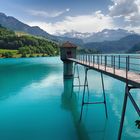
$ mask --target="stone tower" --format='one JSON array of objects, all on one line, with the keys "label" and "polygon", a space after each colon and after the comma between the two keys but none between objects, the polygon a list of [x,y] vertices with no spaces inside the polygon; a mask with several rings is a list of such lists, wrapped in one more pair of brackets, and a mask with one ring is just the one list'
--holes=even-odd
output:
[{"label": "stone tower", "polygon": [[61,59],[63,62],[63,72],[64,78],[73,78],[73,62],[68,60],[68,58],[72,58],[76,59],[76,50],[77,46],[69,42],[64,42],[66,43],[62,44],[61,48],[60,46],[60,51]]}]

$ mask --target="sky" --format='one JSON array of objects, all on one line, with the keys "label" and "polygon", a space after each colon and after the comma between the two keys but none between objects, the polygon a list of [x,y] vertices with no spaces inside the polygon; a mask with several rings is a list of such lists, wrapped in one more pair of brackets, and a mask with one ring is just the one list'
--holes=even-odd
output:
[{"label": "sky", "polygon": [[85,32],[89,32],[89,33],[102,31],[104,29],[116,29],[120,28],[125,29],[139,33],[140,33],[140,0],[0,0],[0,12],[2,12],[9,16],[12,16],[25,23],[31,26],[38,26],[44,30],[51,34],[62,34],[66,32],[75,31],[85,33]]}]

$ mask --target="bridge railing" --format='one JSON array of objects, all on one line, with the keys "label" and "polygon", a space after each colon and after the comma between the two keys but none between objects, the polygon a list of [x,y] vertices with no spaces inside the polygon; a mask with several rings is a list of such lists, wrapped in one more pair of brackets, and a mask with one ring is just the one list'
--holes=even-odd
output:
[{"label": "bridge railing", "polygon": [[113,68],[113,73],[115,74],[116,69],[120,69],[125,70],[126,74],[126,78],[128,78],[128,72],[131,71],[137,73],[139,73],[140,75],[140,55],[117,55],[103,54],[105,55],[98,54],[94,55],[96,54],[79,54],[81,55],[77,55],[77,59],[79,60],[83,63],[87,64],[94,67],[95,64],[100,70],[100,67],[104,66],[104,69],[106,72],[107,68],[108,67]]}]

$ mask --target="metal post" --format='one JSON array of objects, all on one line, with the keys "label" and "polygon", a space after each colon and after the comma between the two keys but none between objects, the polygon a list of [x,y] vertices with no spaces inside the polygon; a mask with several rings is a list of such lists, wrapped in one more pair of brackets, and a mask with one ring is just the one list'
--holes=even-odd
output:
[{"label": "metal post", "polygon": [[111,55],[111,67],[113,67],[113,55]]},{"label": "metal post", "polygon": [[114,75],[115,73],[115,55],[114,57]]},{"label": "metal post", "polygon": [[118,136],[118,140],[121,140],[122,132],[123,128],[124,120],[126,109],[128,96],[129,88],[127,83],[126,85],[125,92],[124,99],[122,112],[120,125],[119,130]]},{"label": "metal post", "polygon": [[84,87],[82,100],[82,104],[80,116],[80,120],[81,122],[83,111],[84,104],[85,100],[84,102],[85,96],[86,87],[87,81],[87,74],[88,68],[85,69],[85,74]]},{"label": "metal post", "polygon": [[120,54],[119,56],[119,60],[118,62],[119,64],[118,65],[120,70]]},{"label": "metal post", "polygon": [[85,53],[84,55],[84,64],[85,62]]},{"label": "metal post", "polygon": [[93,65],[94,67],[95,59],[95,55],[93,55]]},{"label": "metal post", "polygon": [[130,56],[128,54],[128,72],[130,68]]},{"label": "metal post", "polygon": [[89,67],[90,65],[90,54],[88,55],[89,61],[88,59],[89,63]]},{"label": "metal post", "polygon": [[128,79],[128,57],[126,55],[126,79]]},{"label": "metal post", "polygon": [[108,118],[107,108],[106,101],[105,89],[104,86],[103,73],[101,71],[101,76],[102,84],[103,94],[105,107],[106,118]]},{"label": "metal post", "polygon": [[98,63],[97,61],[98,65],[98,70],[99,68],[99,55],[98,55],[97,59]]},{"label": "metal post", "polygon": [[102,54],[101,56],[101,66],[102,64]]},{"label": "metal post", "polygon": [[107,61],[106,63],[107,59],[107,56],[105,56],[105,70],[106,72],[106,67]]}]

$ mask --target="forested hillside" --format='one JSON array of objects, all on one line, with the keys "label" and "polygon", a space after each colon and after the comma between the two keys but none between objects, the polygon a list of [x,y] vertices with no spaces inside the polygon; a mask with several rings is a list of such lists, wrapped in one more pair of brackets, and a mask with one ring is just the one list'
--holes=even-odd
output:
[{"label": "forested hillside", "polygon": [[[55,43],[51,41],[49,41],[45,39],[33,36],[27,35],[19,36],[15,34],[16,33],[12,31],[5,28],[0,25],[0,49],[17,50],[18,50],[18,53],[21,54],[22,57],[24,57],[28,54],[29,55],[37,54],[41,54],[45,55],[52,56],[59,54],[59,52],[58,45]],[[1,53],[1,56],[5,54],[3,53]],[[3,52],[5,51],[0,51]]]}]

